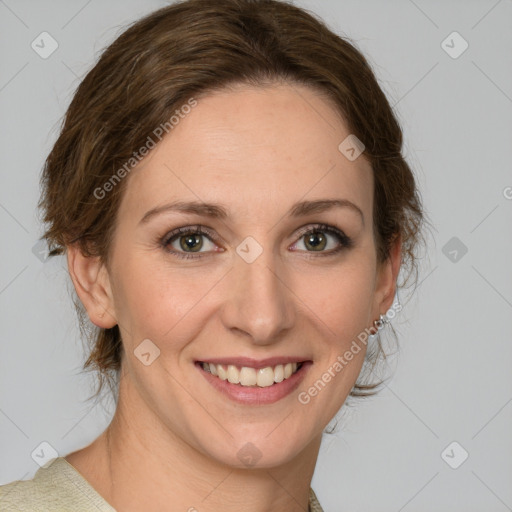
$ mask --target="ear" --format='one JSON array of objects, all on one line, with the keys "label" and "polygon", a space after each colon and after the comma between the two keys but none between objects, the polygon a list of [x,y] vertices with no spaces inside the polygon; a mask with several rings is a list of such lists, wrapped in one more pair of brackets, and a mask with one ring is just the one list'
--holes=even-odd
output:
[{"label": "ear", "polygon": [[90,257],[83,255],[81,251],[77,245],[71,245],[67,247],[67,255],[68,269],[77,294],[85,308],[92,323],[101,328],[109,328],[113,327],[117,324],[111,287],[108,272],[104,264],[101,262],[99,257]]},{"label": "ear", "polygon": [[377,268],[376,283],[374,298],[373,312],[373,320],[378,319],[381,314],[385,314],[392,306],[396,291],[396,285],[401,263],[402,238],[399,234],[392,243],[389,256],[386,261],[382,262]]}]

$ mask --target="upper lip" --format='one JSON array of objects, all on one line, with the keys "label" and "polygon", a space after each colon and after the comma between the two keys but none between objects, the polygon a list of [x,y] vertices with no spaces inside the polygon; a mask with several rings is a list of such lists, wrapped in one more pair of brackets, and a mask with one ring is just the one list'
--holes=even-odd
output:
[{"label": "upper lip", "polygon": [[212,358],[206,358],[197,361],[217,364],[226,365],[231,365],[239,367],[249,367],[257,369],[268,367],[272,367],[281,364],[306,362],[309,359],[299,356],[276,356],[258,360],[247,357]]}]

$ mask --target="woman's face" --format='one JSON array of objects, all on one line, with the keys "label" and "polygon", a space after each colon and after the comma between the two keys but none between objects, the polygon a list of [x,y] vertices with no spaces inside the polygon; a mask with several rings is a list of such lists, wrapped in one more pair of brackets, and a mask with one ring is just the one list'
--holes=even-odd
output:
[{"label": "woman's face", "polygon": [[[286,85],[256,88],[246,86],[207,95],[171,131],[147,158],[130,174],[118,217],[107,280],[110,297],[107,307],[121,330],[126,355],[123,361],[124,401],[141,400],[147,408],[137,413],[155,417],[160,428],[209,457],[232,466],[251,464],[269,468],[289,461],[314,442],[345,401],[358,376],[366,351],[363,343],[357,353],[352,342],[392,305],[395,277],[389,264],[378,269],[372,229],[373,189],[372,167],[362,157],[349,159],[338,147],[350,134],[330,104],[308,88]],[[304,363],[289,379],[286,363]],[[217,376],[204,370],[200,362],[222,364],[213,368]],[[352,348],[352,360],[343,355]],[[222,368],[230,380],[222,380]],[[344,360],[342,370],[334,363]],[[327,202],[340,202],[327,208]],[[237,377],[247,385],[236,384]],[[171,208],[178,201],[181,209]]]}]

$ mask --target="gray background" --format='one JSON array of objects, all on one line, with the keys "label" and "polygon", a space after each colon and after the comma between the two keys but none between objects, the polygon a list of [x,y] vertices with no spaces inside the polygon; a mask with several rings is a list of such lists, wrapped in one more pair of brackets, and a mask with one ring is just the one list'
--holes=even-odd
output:
[{"label": "gray background", "polygon": [[[436,229],[423,265],[417,294],[393,322],[400,336],[400,349],[393,380],[377,397],[349,408],[339,433],[325,436],[312,485],[327,512],[384,511],[512,511],[512,351],[511,334],[512,300],[512,172],[512,4],[511,0],[451,1],[357,1],[311,0],[295,2],[318,13],[334,30],[353,39],[370,60],[405,130],[405,155],[415,170],[428,214]],[[52,1],[0,0],[0,139],[1,171],[0,194],[1,257],[0,286],[0,484],[31,477],[38,468],[30,454],[45,440],[63,456],[91,442],[107,427],[113,409],[85,402],[92,390],[93,377],[80,373],[84,358],[63,258],[41,260],[32,251],[41,232],[35,208],[39,193],[38,172],[57,135],[59,122],[80,79],[92,65],[102,48],[119,34],[125,24],[166,3],[148,0],[112,1]],[[60,46],[45,60],[30,45],[42,31],[48,31]],[[456,30],[470,45],[457,59],[448,54],[441,43]],[[453,53],[461,49],[461,40],[448,41]],[[461,463],[464,449],[470,455],[456,470],[449,466]],[[459,446],[445,450],[455,440]]]}]

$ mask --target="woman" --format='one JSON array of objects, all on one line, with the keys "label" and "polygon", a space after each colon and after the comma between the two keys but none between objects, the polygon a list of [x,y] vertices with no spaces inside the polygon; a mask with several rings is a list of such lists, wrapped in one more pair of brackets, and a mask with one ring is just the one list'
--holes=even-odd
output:
[{"label": "woman", "polygon": [[352,45],[329,30],[321,21],[291,4],[273,0],[188,0],[161,9],[133,24],[105,52],[80,85],[67,112],[62,131],[45,164],[41,204],[48,227],[45,236],[54,254],[66,253],[71,280],[90,322],[96,326],[94,345],[85,367],[99,370],[99,392],[107,381],[115,388],[117,405],[113,421],[101,436],[85,448],[52,460],[30,481],[3,485],[0,503],[9,510],[62,510],[315,511],[322,510],[310,486],[324,429],[349,396],[367,395],[376,389],[369,372],[379,356],[374,337],[399,307],[393,304],[400,269],[415,270],[415,251],[420,239],[423,213],[413,174],[401,155],[402,131],[364,56]]}]

